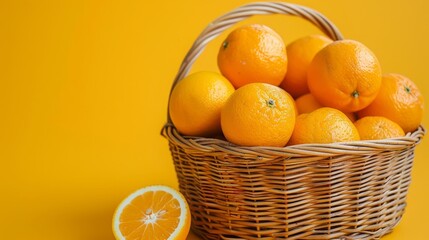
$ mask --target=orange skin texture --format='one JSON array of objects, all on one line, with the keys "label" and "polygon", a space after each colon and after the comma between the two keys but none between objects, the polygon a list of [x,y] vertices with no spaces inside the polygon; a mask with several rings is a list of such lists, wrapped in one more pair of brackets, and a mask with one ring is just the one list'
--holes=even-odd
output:
[{"label": "orange skin texture", "polygon": [[334,41],[324,36],[320,35],[310,35],[298,39],[294,41],[287,45],[288,70],[283,81],[280,86],[293,96],[295,99],[309,92],[307,81],[307,71],[310,64],[316,54],[323,48]]},{"label": "orange skin texture", "polygon": [[231,32],[223,42],[218,53],[218,66],[222,74],[237,88],[249,83],[260,82],[269,83],[276,86],[280,85],[287,71],[287,60],[286,47],[283,40],[280,35],[270,28],[264,25],[253,24],[240,27]]},{"label": "orange skin texture", "polygon": [[370,105],[364,109],[358,112],[359,117],[372,116],[383,116],[395,122],[401,126],[405,133],[415,131],[421,123],[423,118],[424,108],[424,98],[413,81],[403,75],[394,73],[383,74],[382,81],[382,87],[378,95]]},{"label": "orange skin texture", "polygon": [[295,128],[288,144],[291,145],[313,143],[330,143],[341,142],[356,141],[360,140],[359,134],[356,128],[347,116],[342,112],[336,109],[327,107],[322,107],[312,112],[299,115],[296,120]]},{"label": "orange skin texture", "polygon": [[[296,108],[297,106],[298,115],[300,114],[309,113],[317,109],[324,107],[324,106],[319,103],[311,93],[307,93],[299,97],[295,100]],[[352,122],[356,121],[356,118],[355,113],[344,113]]]},{"label": "orange skin texture", "polygon": [[368,116],[362,118],[358,120],[354,123],[359,133],[361,140],[377,140],[390,138],[401,137],[405,135],[403,129],[396,123],[384,117],[376,116]]},{"label": "orange skin texture", "polygon": [[362,109],[369,105],[376,97],[381,86],[381,67],[375,55],[363,44],[353,40],[339,40],[328,45],[316,54],[308,70],[308,84],[310,91],[314,96],[322,105],[335,108],[345,112],[354,112]]},{"label": "orange skin texture", "polygon": [[312,94],[308,93],[301,96],[295,100],[296,106],[297,106],[298,114],[309,113],[319,108],[323,107],[314,97]]},{"label": "orange skin texture", "polygon": [[203,71],[189,75],[176,84],[171,94],[169,105],[169,112],[173,123],[179,132],[184,135],[208,137],[221,133],[220,119],[221,109],[229,97],[235,90],[231,83],[224,77],[218,73]]},{"label": "orange skin texture", "polygon": [[292,133],[295,123],[296,113],[293,99],[287,92],[280,88],[266,83],[252,83],[244,86],[235,91],[230,97],[222,110],[221,117],[221,122],[222,130],[227,140],[235,144],[245,146],[265,146],[282,147],[286,145]]}]

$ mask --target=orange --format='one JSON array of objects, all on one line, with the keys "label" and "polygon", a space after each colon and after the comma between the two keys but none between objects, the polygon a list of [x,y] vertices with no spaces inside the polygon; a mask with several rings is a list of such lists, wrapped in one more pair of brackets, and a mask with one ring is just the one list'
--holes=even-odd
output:
[{"label": "orange", "polygon": [[285,91],[279,87],[264,83],[251,83],[240,88],[233,93],[224,106],[221,113],[221,122],[222,130],[227,140],[237,145],[250,146],[267,146],[282,147],[286,145],[292,133],[294,126],[296,113],[293,98]]},{"label": "orange", "polygon": [[362,118],[358,120],[354,123],[359,133],[361,140],[374,140],[391,138],[405,136],[403,129],[396,123],[384,117],[374,116],[368,116]]},{"label": "orange", "polygon": [[304,94],[309,93],[309,89],[307,83],[307,70],[312,60],[316,54],[318,52],[324,47],[332,42],[332,40],[324,36],[320,35],[310,35],[298,39],[289,44],[286,48],[287,52],[288,64],[287,72],[283,81],[280,86],[293,96],[295,99],[300,96]]},{"label": "orange", "polygon": [[220,115],[221,109],[228,98],[235,90],[231,83],[224,77],[220,74],[214,72],[202,71],[190,75],[181,80],[174,88],[171,94],[169,104],[169,114],[174,125],[181,134],[195,136],[211,136],[221,133],[220,120]]},{"label": "orange", "polygon": [[356,128],[347,116],[342,112],[336,109],[327,107],[323,107],[308,113],[299,115],[296,120],[295,128],[288,144],[289,145],[312,143],[330,143],[339,142],[356,141],[360,139],[359,134]]},{"label": "orange", "polygon": [[309,113],[319,108],[323,107],[314,97],[312,94],[308,93],[297,98],[295,101],[298,113],[298,114]]},{"label": "orange", "polygon": [[317,53],[310,65],[308,71],[308,84],[310,91],[314,96],[322,105],[335,108],[345,112],[354,112],[362,109],[369,105],[375,98],[381,86],[381,68],[379,62],[373,52],[361,43],[353,40],[339,40],[328,45]]},{"label": "orange", "polygon": [[[323,107],[314,97],[311,93],[307,93],[297,98],[295,101],[298,113],[298,114],[309,113],[319,108]],[[353,122],[356,121],[356,117],[354,113],[345,113],[348,118]]]},{"label": "orange", "polygon": [[355,122],[357,119],[356,113],[352,112],[344,112],[345,115],[353,122]]},{"label": "orange", "polygon": [[418,128],[418,127],[422,121],[424,106],[424,100],[419,90],[412,80],[402,75],[391,73],[389,74],[384,74],[382,80],[382,87],[379,93],[373,102],[366,108],[358,112],[359,117],[370,116],[383,116],[395,122],[401,126],[405,133],[413,131]]},{"label": "orange", "polygon": [[117,240],[152,239],[184,240],[189,233],[191,221],[191,216],[189,207],[183,195],[179,192],[167,186],[158,185],[156,186],[149,186],[138,190],[127,197],[120,203],[115,212],[113,218],[113,232]]},{"label": "orange", "polygon": [[228,78],[235,87],[238,88],[249,83],[260,82],[269,83],[277,86],[282,82],[287,70],[287,60],[286,47],[281,36],[267,26],[258,24],[252,24],[237,28],[231,32],[223,42],[218,53],[218,66],[222,74]]}]

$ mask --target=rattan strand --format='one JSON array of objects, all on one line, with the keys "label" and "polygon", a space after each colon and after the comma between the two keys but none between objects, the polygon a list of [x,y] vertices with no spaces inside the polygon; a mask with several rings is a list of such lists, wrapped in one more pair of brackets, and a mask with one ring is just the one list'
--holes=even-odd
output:
[{"label": "rattan strand", "polygon": [[[181,191],[189,203],[192,215],[192,229],[204,239],[377,239],[391,231],[399,222],[405,210],[407,193],[410,182],[415,148],[425,134],[423,126],[401,138],[384,140],[326,144],[310,144],[291,146],[282,148],[266,147],[241,147],[219,139],[182,136],[175,128],[169,117],[161,133],[168,141]],[[213,22],[200,34],[184,59],[172,87],[188,73],[190,68],[208,43],[222,32],[234,24],[253,15],[266,14],[282,14],[298,16],[311,22],[333,40],[342,39],[341,34],[334,25],[321,14],[311,9],[293,4],[277,2],[273,3],[264,2],[249,4],[238,8],[220,17]]]}]

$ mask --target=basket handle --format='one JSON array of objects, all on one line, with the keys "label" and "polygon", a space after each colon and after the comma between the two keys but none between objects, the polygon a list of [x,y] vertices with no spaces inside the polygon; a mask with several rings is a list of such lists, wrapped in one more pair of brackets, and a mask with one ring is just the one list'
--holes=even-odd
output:
[{"label": "basket handle", "polygon": [[[334,24],[327,19],[324,15],[312,9],[302,6],[294,4],[281,2],[256,2],[244,5],[233,10],[216,19],[211,23],[202,31],[193,44],[186,55],[173,82],[170,92],[171,97],[171,92],[177,83],[187,75],[191,67],[208,43],[218,36],[225,30],[231,26],[241,21],[254,15],[258,15],[281,14],[301,17],[307,20],[313,24],[329,37],[334,40],[339,40],[343,39],[342,35]],[[168,109],[167,110],[167,124],[172,124]]]}]

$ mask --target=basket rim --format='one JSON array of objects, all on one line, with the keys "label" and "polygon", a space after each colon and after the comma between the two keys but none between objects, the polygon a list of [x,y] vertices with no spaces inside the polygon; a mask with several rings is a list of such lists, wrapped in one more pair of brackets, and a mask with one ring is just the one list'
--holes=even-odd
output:
[{"label": "basket rim", "polygon": [[207,137],[187,136],[181,135],[172,123],[166,123],[162,130],[161,135],[168,139],[169,141],[186,149],[197,149],[203,152],[209,152],[223,150],[232,154],[235,152],[240,154],[244,153],[271,156],[275,153],[276,156],[285,155],[289,156],[294,155],[300,156],[305,155],[339,155],[347,152],[349,154],[355,152],[359,154],[377,151],[395,150],[399,150],[405,147],[411,147],[419,144],[426,133],[425,127],[421,125],[414,131],[406,134],[406,136],[387,139],[375,140],[363,140],[346,142],[326,143],[321,143],[301,144],[281,147],[259,146],[243,146],[237,145],[225,140]]}]

